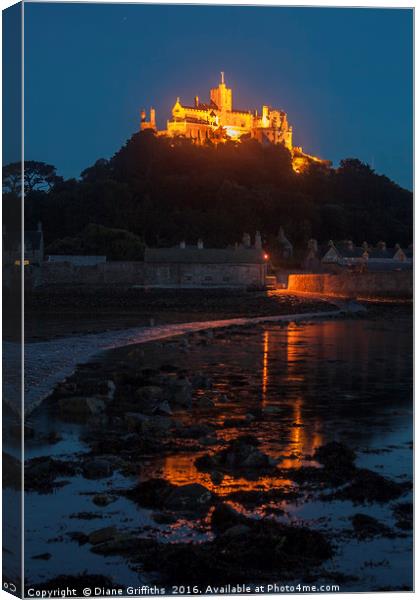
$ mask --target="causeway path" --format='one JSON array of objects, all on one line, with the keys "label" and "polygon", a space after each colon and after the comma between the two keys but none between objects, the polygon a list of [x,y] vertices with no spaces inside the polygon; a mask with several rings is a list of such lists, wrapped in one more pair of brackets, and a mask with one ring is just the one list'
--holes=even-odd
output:
[{"label": "causeway path", "polygon": [[232,326],[237,326],[267,322],[295,322],[336,317],[365,310],[358,302],[333,299],[327,300],[338,307],[334,310],[295,314],[237,318],[143,327],[97,333],[76,335],[44,341],[29,342],[25,344],[24,359],[25,376],[24,381],[24,403],[21,398],[21,374],[20,369],[21,345],[15,342],[3,341],[3,390],[4,400],[15,413],[28,415],[51,393],[55,385],[73,373],[77,365],[85,363],[102,352],[119,347],[165,339],[184,334]]}]

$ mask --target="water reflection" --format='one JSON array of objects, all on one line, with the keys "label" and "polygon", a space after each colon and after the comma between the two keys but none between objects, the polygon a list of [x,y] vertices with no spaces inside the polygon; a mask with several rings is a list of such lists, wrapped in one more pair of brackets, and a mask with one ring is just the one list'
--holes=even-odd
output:
[{"label": "water reflection", "polygon": [[[185,424],[201,422],[214,424],[219,444],[208,448],[209,453],[217,452],[223,447],[223,443],[246,433],[257,436],[261,442],[263,451],[277,459],[281,468],[299,467],[316,448],[331,439],[368,443],[371,438],[382,435],[411,417],[398,411],[403,403],[410,409],[411,389],[411,322],[389,323],[335,321],[304,326],[291,323],[286,327],[271,325],[251,333],[245,339],[232,337],[224,344],[218,344],[192,351],[188,358],[188,369],[205,371],[213,377],[216,391],[229,392],[233,400],[227,405],[216,402],[216,407],[209,412],[202,414],[193,411],[186,419]],[[196,482],[225,495],[234,490],[266,489],[291,485],[290,481],[274,477],[261,477],[253,481],[240,477],[225,476],[221,484],[215,486],[209,474],[197,471],[194,462],[201,452],[182,452],[162,459],[142,473],[142,478],[150,476],[151,470],[177,485]],[[259,408],[263,416],[245,428],[224,426],[225,420],[231,417],[243,418]]]}]

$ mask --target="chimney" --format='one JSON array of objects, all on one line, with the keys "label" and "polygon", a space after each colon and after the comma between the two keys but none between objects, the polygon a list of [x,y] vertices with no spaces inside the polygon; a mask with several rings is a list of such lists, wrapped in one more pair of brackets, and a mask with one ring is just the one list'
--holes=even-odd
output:
[{"label": "chimney", "polygon": [[38,232],[42,232],[42,225],[41,221],[38,221],[37,226],[37,230]]},{"label": "chimney", "polygon": [[197,96],[195,96],[195,107],[198,108],[199,104],[199,97]]},{"label": "chimney", "polygon": [[262,242],[261,235],[259,231],[257,231],[255,235],[255,248],[259,250],[263,249],[262,248]]},{"label": "chimney", "polygon": [[249,234],[245,232],[244,234],[243,232],[242,242],[244,247],[249,248],[251,247],[251,238]]},{"label": "chimney", "polygon": [[181,249],[185,249],[186,248],[186,244],[185,240],[182,240],[179,245],[179,246]]},{"label": "chimney", "polygon": [[203,249],[204,247],[203,241],[200,237],[200,239],[198,239],[197,244],[197,248],[199,249]]}]

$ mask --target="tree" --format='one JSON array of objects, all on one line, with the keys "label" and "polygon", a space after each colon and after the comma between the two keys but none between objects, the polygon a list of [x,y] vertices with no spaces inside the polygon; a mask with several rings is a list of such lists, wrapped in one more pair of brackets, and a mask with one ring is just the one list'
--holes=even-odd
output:
[{"label": "tree", "polygon": [[[35,190],[50,191],[54,185],[64,179],[56,174],[56,167],[40,161],[24,161],[24,187],[25,195]],[[21,194],[22,165],[20,162],[7,164],[3,169],[3,191],[7,193]]]}]

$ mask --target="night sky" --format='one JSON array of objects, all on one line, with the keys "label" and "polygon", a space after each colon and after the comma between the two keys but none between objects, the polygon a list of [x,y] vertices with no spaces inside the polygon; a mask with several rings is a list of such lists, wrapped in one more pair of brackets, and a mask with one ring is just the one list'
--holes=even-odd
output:
[{"label": "night sky", "polygon": [[[186,103],[191,104],[196,93],[205,102],[210,87],[218,84],[221,69],[225,71],[226,83],[233,88],[233,105],[239,109],[255,109],[265,103],[285,110],[294,129],[294,144],[337,164],[341,158],[358,157],[405,187],[412,188],[412,10],[255,7],[173,6],[29,3],[25,5],[25,81],[26,139],[25,158],[53,163],[64,177],[74,177],[100,157],[109,158],[139,127],[139,109],[153,105],[157,111],[158,125],[163,128],[177,95]],[[5,161],[19,159],[6,154]]]}]

